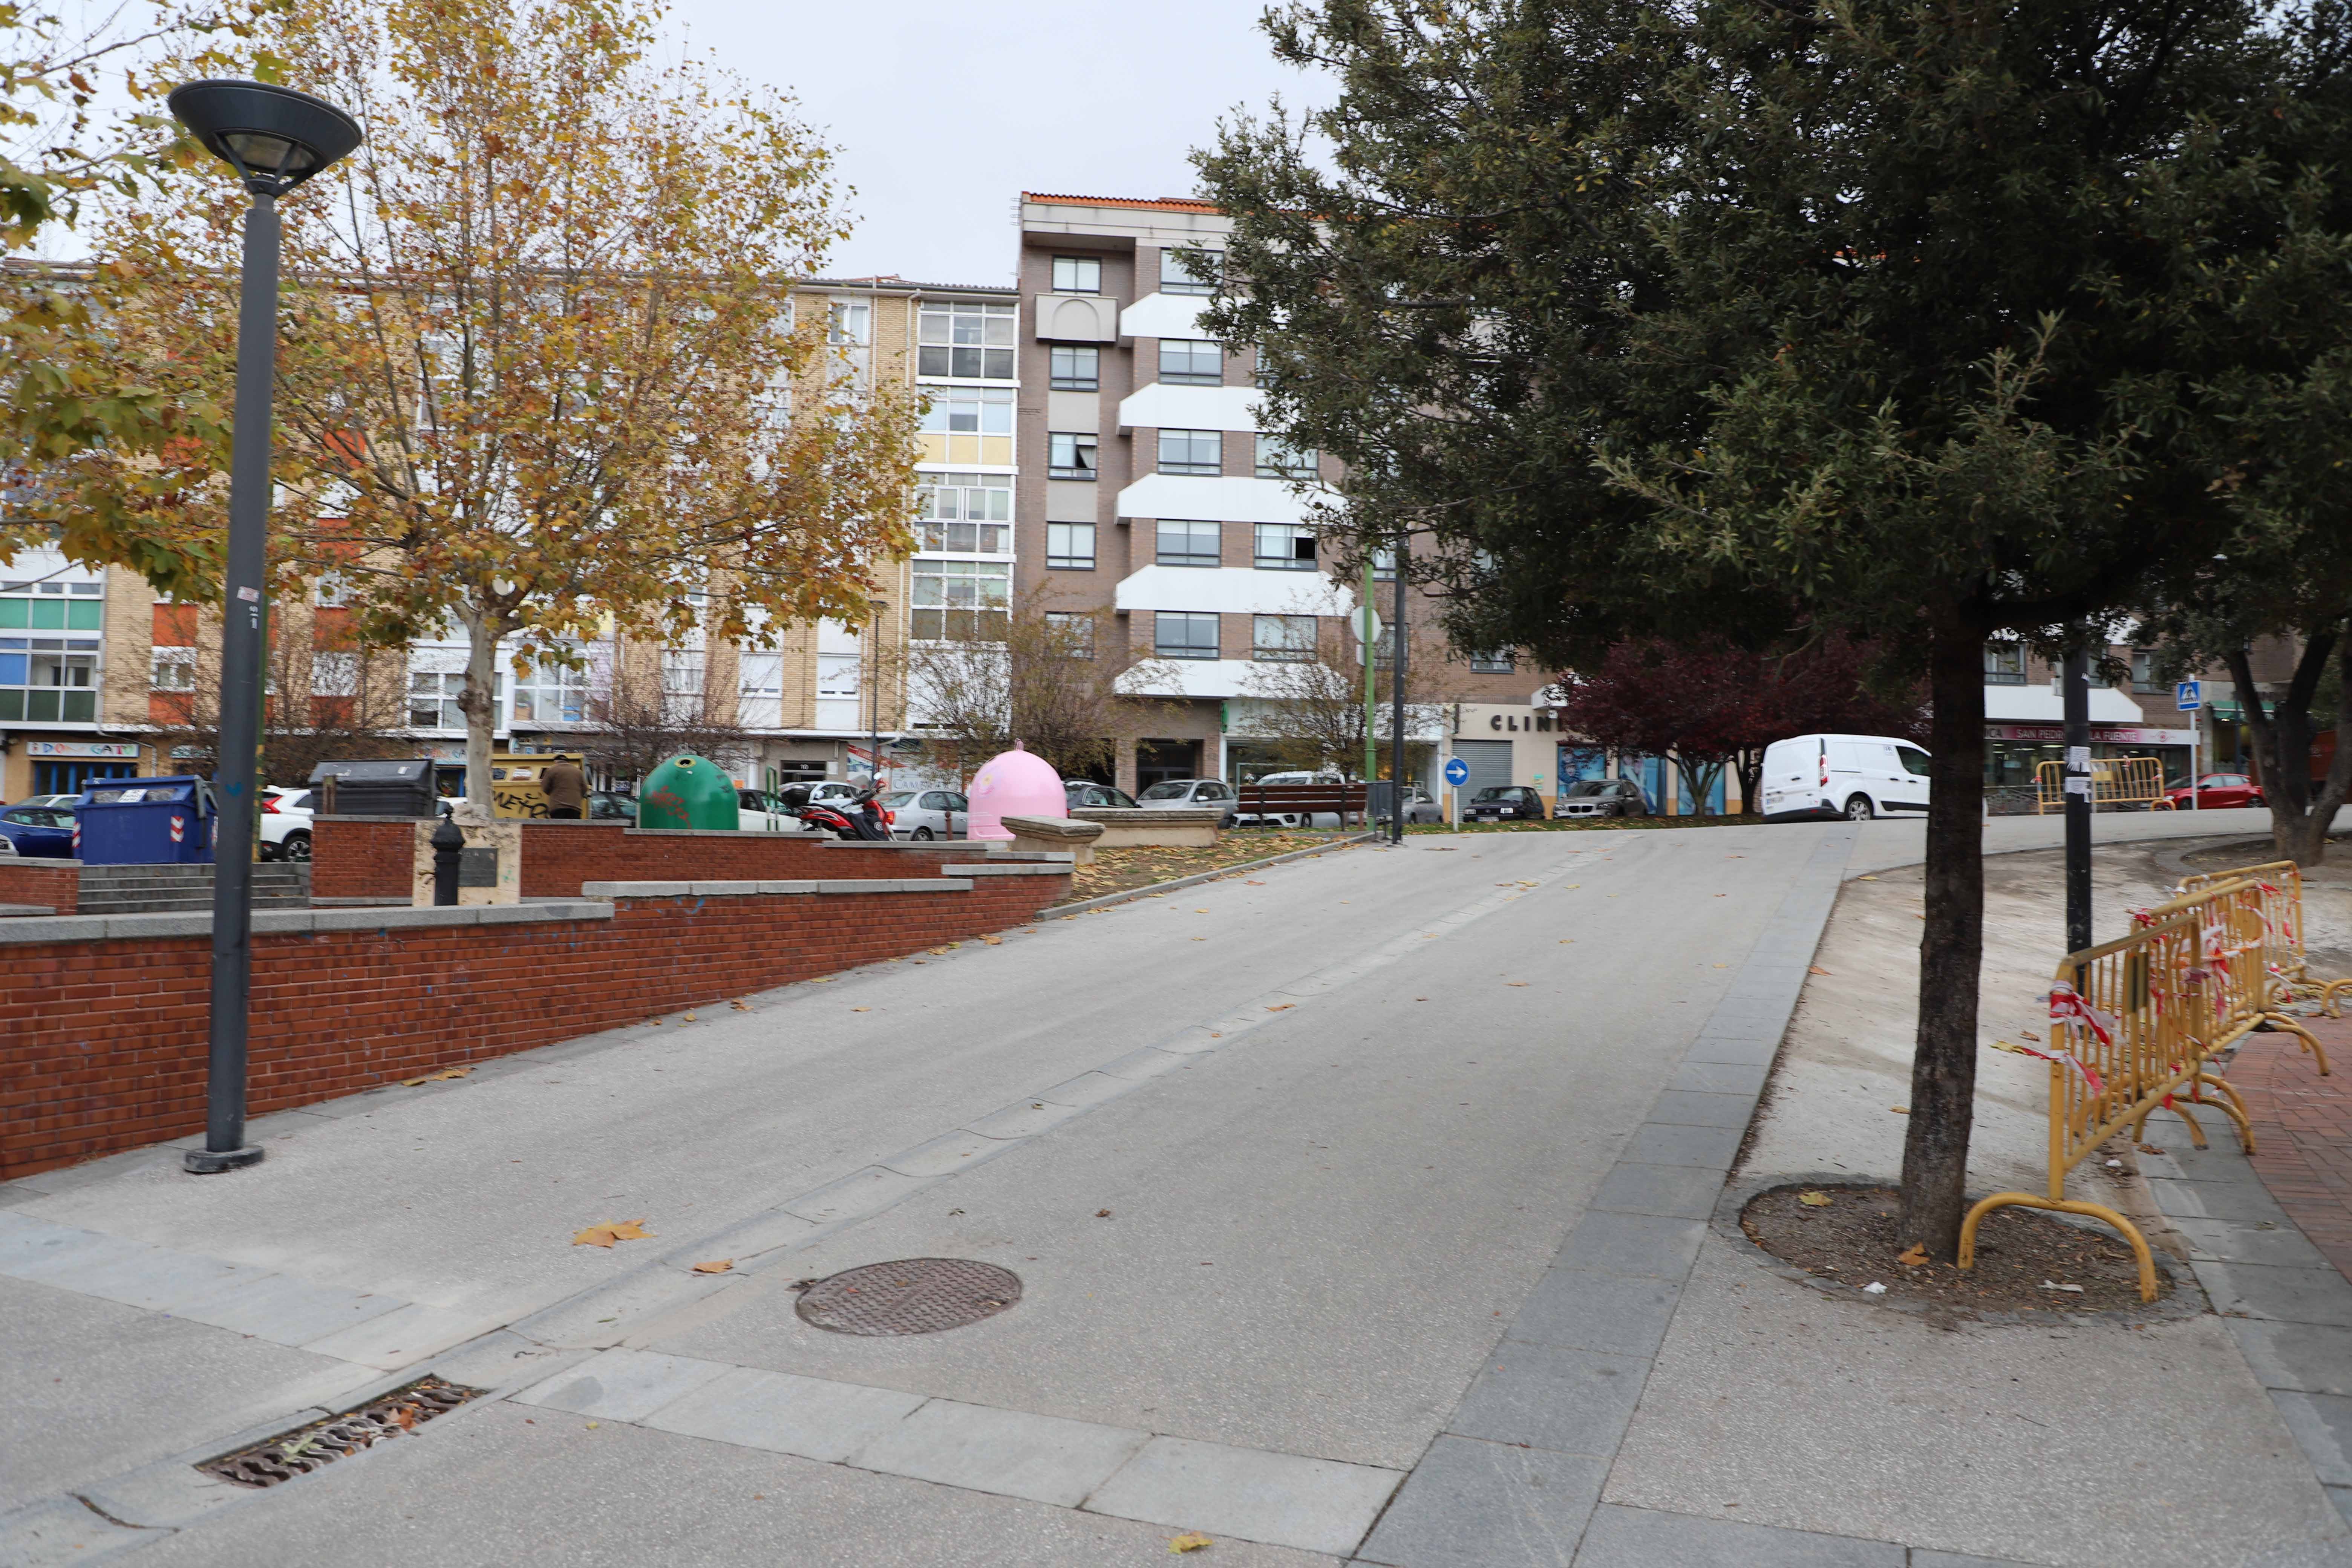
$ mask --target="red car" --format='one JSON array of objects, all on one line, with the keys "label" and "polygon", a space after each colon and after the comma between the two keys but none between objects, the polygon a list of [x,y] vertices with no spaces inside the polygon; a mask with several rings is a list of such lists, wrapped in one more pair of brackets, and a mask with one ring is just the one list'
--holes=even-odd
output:
[{"label": "red car", "polygon": [[[2249,775],[2239,773],[2217,773],[2204,775],[2197,783],[2197,804],[2206,810],[2264,805],[2266,802],[2260,785]],[[2185,810],[2191,807],[2190,788],[2185,784],[2168,790],[2168,796],[2175,809]]]}]

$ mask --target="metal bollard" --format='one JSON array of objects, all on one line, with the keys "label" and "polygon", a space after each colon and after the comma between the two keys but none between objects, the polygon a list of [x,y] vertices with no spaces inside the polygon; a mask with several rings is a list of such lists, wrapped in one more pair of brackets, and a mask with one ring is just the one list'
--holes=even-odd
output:
[{"label": "metal bollard", "polygon": [[455,824],[453,816],[446,812],[431,838],[434,854],[434,902],[436,907],[457,906],[460,871],[465,841],[464,834]]}]

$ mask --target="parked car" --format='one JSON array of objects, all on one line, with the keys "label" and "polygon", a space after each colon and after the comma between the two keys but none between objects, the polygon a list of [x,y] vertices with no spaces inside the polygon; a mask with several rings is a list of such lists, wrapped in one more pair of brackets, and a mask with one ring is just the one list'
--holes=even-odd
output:
[{"label": "parked car", "polygon": [[583,813],[585,819],[604,821],[622,820],[635,825],[638,815],[638,803],[634,796],[608,791],[592,791],[587,795]]},{"label": "parked car", "polygon": [[950,790],[899,790],[881,797],[879,804],[887,815],[894,838],[916,841],[958,838],[968,825],[969,803],[963,795]]},{"label": "parked car", "polygon": [[[2204,810],[2266,805],[2266,798],[2260,784],[2249,775],[2231,773],[2215,773],[2203,775],[2197,781],[2196,804]],[[2167,796],[2176,809],[2189,809],[2192,804],[2190,786],[2185,783],[2168,790]]]},{"label": "parked car", "polygon": [[260,853],[265,859],[307,862],[312,858],[312,823],[316,808],[310,789],[272,785],[264,789],[259,815]]},{"label": "parked car", "polygon": [[1236,791],[1222,780],[1166,780],[1153,784],[1142,791],[1138,799],[1139,805],[1163,806],[1219,806],[1223,808],[1218,826],[1226,829],[1234,826],[1238,815]]},{"label": "parked car", "polygon": [[1132,797],[1113,786],[1081,779],[1065,779],[1065,784],[1067,806],[1136,807],[1139,803]]},{"label": "parked car", "polygon": [[1547,813],[1542,797],[1530,786],[1499,785],[1484,787],[1463,807],[1464,821],[1546,820]]},{"label": "parked car", "polygon": [[1553,814],[1556,818],[1593,817],[1620,817],[1651,814],[1651,807],[1639,784],[1629,779],[1588,779],[1576,781],[1558,798]]},{"label": "parked car", "polygon": [[[73,830],[76,816],[71,805],[79,796],[37,796],[0,812],[0,841],[9,845],[8,853],[27,857],[73,858]],[[60,800],[66,803],[63,806],[43,804]]]},{"label": "parked car", "polygon": [[818,831],[803,822],[790,803],[763,790],[738,788],[739,808],[738,831],[752,832],[803,833]]},{"label": "parked car", "polygon": [[1444,806],[1418,785],[1407,785],[1403,804],[1405,821],[1409,824],[1443,822],[1444,816]]},{"label": "parked car", "polygon": [[1760,774],[1762,815],[1769,821],[1830,816],[1865,822],[1875,815],[1927,810],[1929,792],[1929,753],[1910,742],[1885,736],[1811,734],[1773,742],[1766,750]]}]

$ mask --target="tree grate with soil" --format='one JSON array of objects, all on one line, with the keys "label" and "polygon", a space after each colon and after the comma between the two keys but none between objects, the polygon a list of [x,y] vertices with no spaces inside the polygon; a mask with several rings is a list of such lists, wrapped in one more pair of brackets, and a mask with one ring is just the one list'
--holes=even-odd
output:
[{"label": "tree grate with soil", "polygon": [[[1741,1229],[1761,1249],[1825,1281],[1850,1287],[1859,1296],[1873,1283],[1885,1285],[1885,1300],[1924,1305],[1955,1316],[2039,1310],[2063,1313],[2140,1309],[2136,1262],[2127,1243],[2114,1236],[2021,1206],[1997,1209],[1979,1228],[1976,1262],[1968,1271],[1938,1259],[1906,1265],[1896,1228],[1898,1192],[1892,1186],[1799,1185],[1775,1188],[1757,1196],[1741,1212]],[[2172,1282],[2159,1272],[2159,1295],[2170,1295]]]}]

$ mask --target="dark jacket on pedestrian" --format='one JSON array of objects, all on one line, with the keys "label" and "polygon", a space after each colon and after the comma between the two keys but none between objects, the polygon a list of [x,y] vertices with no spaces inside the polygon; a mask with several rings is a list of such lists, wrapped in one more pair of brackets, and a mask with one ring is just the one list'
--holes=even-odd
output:
[{"label": "dark jacket on pedestrian", "polygon": [[543,795],[550,808],[568,808],[576,812],[583,803],[586,791],[586,782],[581,769],[568,759],[558,758],[541,769],[541,783]]}]

